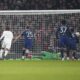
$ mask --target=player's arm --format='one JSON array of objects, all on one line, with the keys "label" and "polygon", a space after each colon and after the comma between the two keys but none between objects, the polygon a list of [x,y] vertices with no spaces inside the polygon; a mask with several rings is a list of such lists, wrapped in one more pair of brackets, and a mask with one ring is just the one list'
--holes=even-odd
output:
[{"label": "player's arm", "polygon": [[56,31],[56,38],[58,39],[59,38],[59,34],[60,28],[58,27]]},{"label": "player's arm", "polygon": [[3,32],[0,38],[0,41],[4,38],[5,34],[4,32]]},{"label": "player's arm", "polygon": [[23,36],[25,31],[24,31],[16,37],[13,42],[14,43],[22,36]]},{"label": "player's arm", "polygon": [[15,43],[21,36],[21,34],[19,35],[14,39],[13,43]]}]

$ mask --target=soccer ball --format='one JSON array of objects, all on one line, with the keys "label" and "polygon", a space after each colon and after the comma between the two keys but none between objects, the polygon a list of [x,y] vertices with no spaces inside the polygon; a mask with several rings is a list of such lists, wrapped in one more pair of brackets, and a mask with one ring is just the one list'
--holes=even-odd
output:
[{"label": "soccer ball", "polygon": [[74,33],[77,35],[75,36],[80,36],[80,33],[78,32]]}]

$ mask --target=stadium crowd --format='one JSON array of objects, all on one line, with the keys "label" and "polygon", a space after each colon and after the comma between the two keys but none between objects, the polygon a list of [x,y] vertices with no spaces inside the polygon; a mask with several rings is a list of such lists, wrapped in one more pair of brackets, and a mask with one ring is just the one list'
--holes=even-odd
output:
[{"label": "stadium crowd", "polygon": [[80,9],[80,0],[0,0],[0,10],[43,10],[50,9],[48,10],[53,9]]}]

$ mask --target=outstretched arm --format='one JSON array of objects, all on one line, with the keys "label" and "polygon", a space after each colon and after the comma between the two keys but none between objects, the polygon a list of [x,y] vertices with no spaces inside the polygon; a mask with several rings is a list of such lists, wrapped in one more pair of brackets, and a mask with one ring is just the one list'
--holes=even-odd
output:
[{"label": "outstretched arm", "polygon": [[21,36],[21,34],[17,36],[13,42],[14,44]]}]

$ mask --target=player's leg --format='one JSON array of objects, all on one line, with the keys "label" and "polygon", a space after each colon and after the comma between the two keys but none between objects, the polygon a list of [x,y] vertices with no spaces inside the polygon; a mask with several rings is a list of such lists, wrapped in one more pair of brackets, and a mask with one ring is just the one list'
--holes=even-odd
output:
[{"label": "player's leg", "polygon": [[25,49],[26,47],[26,51],[25,54],[26,52],[26,57],[29,58],[31,58],[31,54],[32,44],[32,40],[28,40],[28,42],[26,44]]},{"label": "player's leg", "polygon": [[65,46],[64,42],[65,42],[64,36],[61,36],[59,40],[59,44],[61,55],[61,59],[64,60],[65,58]]},{"label": "player's leg", "polygon": [[76,55],[76,51],[77,50],[73,51],[73,57],[74,59],[78,59]]},{"label": "player's leg", "polygon": [[0,59],[4,58],[2,57],[4,56],[2,56],[4,52],[4,48],[1,48],[0,53]]},{"label": "player's leg", "polygon": [[24,41],[24,45],[22,51],[23,51],[22,54],[22,59],[25,59],[26,55],[25,57],[27,45],[27,41]]},{"label": "player's leg", "polygon": [[21,49],[23,50],[22,55],[22,59],[25,59],[25,55],[26,49],[25,48]]},{"label": "player's leg", "polygon": [[71,59],[76,59],[76,55],[77,45],[75,40],[74,37],[71,41],[70,45],[71,47]]},{"label": "player's leg", "polygon": [[25,59],[27,56],[27,59],[30,52],[30,50],[26,48],[23,48],[22,59]]},{"label": "player's leg", "polygon": [[5,48],[5,42],[3,41],[1,45],[0,55],[0,59],[4,58],[3,57],[3,55]]},{"label": "player's leg", "polygon": [[7,56],[9,52],[11,47],[11,43],[6,43],[4,54],[4,58],[6,58],[6,56]]},{"label": "player's leg", "polygon": [[71,49],[69,41],[69,39],[66,44],[66,54],[67,58],[65,59],[69,60],[70,58]]},{"label": "player's leg", "polygon": [[10,50],[6,48],[4,52],[4,56],[5,58],[8,54]]},{"label": "player's leg", "polygon": [[28,49],[26,49],[26,53],[25,51],[26,55],[27,59],[30,52],[30,50]]},{"label": "player's leg", "polygon": [[64,51],[61,47],[60,51],[61,53],[61,59],[64,59]]},{"label": "player's leg", "polygon": [[70,40],[71,42],[70,37],[66,36],[65,40],[66,50],[66,59],[69,60],[70,58],[71,49],[70,42]]},{"label": "player's leg", "polygon": [[4,51],[3,59],[7,59],[6,58],[10,50],[6,48]]},{"label": "player's leg", "polygon": [[68,48],[66,52],[67,60],[69,60],[70,50]]},{"label": "player's leg", "polygon": [[24,44],[23,52],[22,55],[22,59],[25,59],[23,58],[28,57],[29,52],[30,54],[30,50],[32,47],[32,40],[27,40]]},{"label": "player's leg", "polygon": [[78,59],[77,56],[76,51],[77,53],[77,50],[75,46],[72,51],[72,59]]}]

